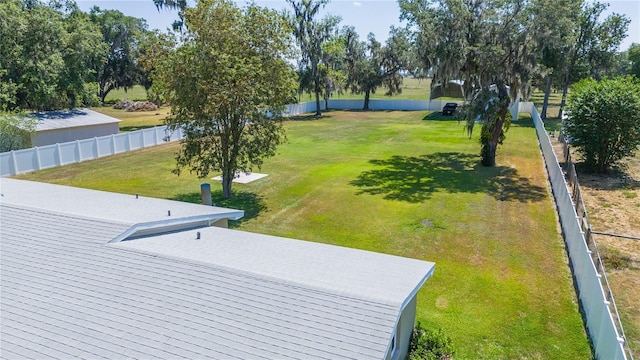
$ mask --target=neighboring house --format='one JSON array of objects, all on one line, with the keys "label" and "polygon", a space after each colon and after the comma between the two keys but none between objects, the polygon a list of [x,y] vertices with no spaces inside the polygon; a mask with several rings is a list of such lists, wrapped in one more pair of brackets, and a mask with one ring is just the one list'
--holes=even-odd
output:
[{"label": "neighboring house", "polygon": [[42,146],[109,135],[118,133],[120,120],[88,109],[83,108],[79,109],[33,113],[39,120],[35,131],[31,136],[32,146]]},{"label": "neighboring house", "polygon": [[415,318],[417,292],[434,271],[435,263],[322,244],[225,229],[226,220],[242,218],[243,211],[215,207],[2,178],[0,182],[0,358],[87,358],[292,359],[401,359],[406,356]]}]

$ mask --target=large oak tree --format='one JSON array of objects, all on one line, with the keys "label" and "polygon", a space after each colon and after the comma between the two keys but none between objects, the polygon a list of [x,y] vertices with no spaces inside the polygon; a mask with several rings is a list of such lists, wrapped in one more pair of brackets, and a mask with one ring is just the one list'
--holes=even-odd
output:
[{"label": "large oak tree", "polygon": [[450,80],[459,79],[464,82],[465,93],[471,105],[467,114],[467,126],[471,130],[477,118],[484,119],[481,138],[482,148],[481,153],[483,166],[495,166],[497,146],[504,140],[509,123],[509,104],[521,92],[526,92],[536,64],[537,48],[531,25],[535,23],[535,15],[530,10],[530,2],[525,0],[505,0],[501,1],[479,0],[400,0],[402,17],[410,22],[416,31],[416,40],[422,67],[433,71],[434,84],[447,84]]},{"label": "large oak tree", "polygon": [[91,20],[100,27],[102,33],[103,41],[109,48],[106,61],[96,64],[97,81],[99,86],[98,95],[103,103],[110,90],[122,88],[126,90],[131,88],[142,81],[142,67],[138,64],[139,48],[139,43],[147,29],[146,21],[135,17],[125,16],[121,11],[102,9],[94,5],[90,12]]},{"label": "large oak tree", "polygon": [[281,121],[285,105],[293,100],[297,86],[294,68],[285,60],[291,50],[290,31],[285,17],[280,13],[253,5],[239,9],[232,0],[200,0],[194,8],[185,8],[184,40],[181,46],[169,54],[166,60],[161,62],[154,81],[161,82],[167,99],[172,105],[170,116],[165,121],[172,130],[182,129],[186,137],[181,142],[181,147],[176,156],[177,163],[176,174],[185,168],[203,178],[213,171],[222,171],[223,196],[228,199],[232,194],[232,181],[237,171],[249,172],[255,166],[260,167],[266,157],[275,155],[276,146],[284,141],[284,131]]},{"label": "large oak tree", "polygon": [[402,93],[402,78],[401,71],[408,68],[410,60],[411,45],[408,30],[391,27],[389,37],[384,46],[376,40],[374,34],[369,34],[366,42],[360,41],[358,35],[353,27],[348,27],[343,30],[347,50],[346,59],[348,72],[347,87],[355,94],[365,94],[363,110],[369,110],[370,95],[375,93],[378,88],[384,85],[387,90],[384,94],[390,96]]}]

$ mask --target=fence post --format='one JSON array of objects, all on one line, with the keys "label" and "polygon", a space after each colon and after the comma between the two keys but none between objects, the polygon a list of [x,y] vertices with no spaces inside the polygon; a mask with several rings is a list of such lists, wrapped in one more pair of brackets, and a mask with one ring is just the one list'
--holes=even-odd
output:
[{"label": "fence post", "polygon": [[61,148],[59,143],[56,143],[57,158],[58,162],[58,166],[62,166],[63,165],[62,156]]},{"label": "fence post", "polygon": [[81,162],[82,160],[82,153],[80,148],[80,144],[79,140],[76,140],[75,145],[76,143],[76,151],[77,161],[75,162]]},{"label": "fence post", "polygon": [[41,161],[39,152],[39,148],[36,146],[32,149],[35,151],[36,163],[37,167],[36,170],[40,170],[41,168]]},{"label": "fence post", "polygon": [[100,157],[100,153],[98,139],[97,137],[94,137],[94,143],[96,158],[98,158]]},{"label": "fence post", "polygon": [[115,134],[112,134],[111,137],[112,153],[112,155],[115,155],[117,153],[116,148]]},{"label": "fence post", "polygon": [[17,175],[18,173],[17,160],[15,155],[15,151],[13,150],[11,150],[11,157],[13,174],[11,175]]},{"label": "fence post", "polygon": [[127,132],[126,145],[125,147],[126,151],[130,151],[131,149],[131,132]]},{"label": "fence post", "polygon": [[154,127],[154,133],[155,145],[158,145],[159,141],[158,133],[159,131],[158,127]]}]

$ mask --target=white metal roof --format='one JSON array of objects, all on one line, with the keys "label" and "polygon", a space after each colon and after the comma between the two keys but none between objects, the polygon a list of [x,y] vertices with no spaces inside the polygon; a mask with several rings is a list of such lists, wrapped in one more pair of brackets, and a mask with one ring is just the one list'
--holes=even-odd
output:
[{"label": "white metal roof", "polygon": [[[434,268],[433,263],[378,253],[312,242],[284,238],[214,227],[194,230],[120,242],[114,245],[118,247],[178,258],[210,265],[221,266],[235,270],[258,274],[283,281],[292,282],[312,288],[397,306],[401,306],[409,294],[415,290],[430,276]],[[201,239],[196,239],[199,231]]]},{"label": "white metal roof", "polygon": [[44,131],[76,127],[99,125],[117,123],[121,120],[97,112],[86,108],[78,108],[80,109],[40,112],[31,114],[38,118],[38,122],[36,127],[36,131]]},{"label": "white metal roof", "polygon": [[129,225],[129,231],[124,235],[132,235],[136,230],[151,228],[169,224],[181,224],[198,223],[206,221],[213,221],[224,218],[231,219],[238,219],[244,216],[244,212],[239,210],[138,196],[134,194],[122,194],[35,182],[3,178],[0,181],[0,202],[52,212],[64,213],[69,215],[86,217]]},{"label": "white metal roof", "polygon": [[[109,242],[131,227],[136,219],[160,223],[166,219],[165,209],[174,205],[172,201],[140,198],[129,203],[136,196],[115,194],[0,178],[0,209],[1,331],[0,358],[159,358],[324,359],[379,359],[384,357],[402,306],[432,273],[433,263],[326,245],[217,228],[207,228],[162,234],[118,242]],[[136,206],[163,209],[155,220],[149,215],[136,214]],[[185,208],[177,211],[189,217],[199,211]],[[66,197],[73,197],[82,210],[74,210]],[[119,207],[122,215],[99,209]],[[91,200],[91,206],[81,205],[85,200]],[[50,205],[60,200],[60,208]],[[133,215],[126,221],[130,209]]]}]

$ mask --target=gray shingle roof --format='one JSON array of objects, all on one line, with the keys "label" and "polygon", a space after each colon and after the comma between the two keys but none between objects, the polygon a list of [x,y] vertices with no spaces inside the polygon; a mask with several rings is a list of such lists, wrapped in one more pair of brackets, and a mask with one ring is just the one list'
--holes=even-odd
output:
[{"label": "gray shingle roof", "polygon": [[36,131],[44,131],[65,128],[98,125],[116,123],[120,122],[120,120],[97,112],[86,108],[80,108],[80,109],[40,112],[31,114],[38,118],[38,122],[36,127]]},{"label": "gray shingle roof", "polygon": [[[334,359],[338,358],[379,359],[384,356],[404,298],[411,296],[433,271],[432,263],[324,245],[215,228],[200,228],[201,240],[195,240],[193,230],[109,243],[132,226],[129,222],[111,218],[101,219],[89,212],[58,211],[26,201],[24,205],[13,197],[33,184],[20,189],[21,181],[2,178],[0,205],[0,331],[0,358],[146,358]],[[391,290],[405,294],[386,296],[383,291],[366,291],[367,286],[386,288],[393,280],[405,284]],[[404,269],[379,280],[374,260],[382,267],[397,265]],[[39,183],[51,193],[80,190]],[[348,289],[351,283],[364,282],[363,288]],[[335,258],[337,263],[327,266],[324,256]],[[345,271],[345,280],[338,279],[338,271]],[[43,192],[42,204],[50,201]],[[287,264],[291,264],[290,275],[286,274]],[[359,261],[349,265],[349,259]]]}]

